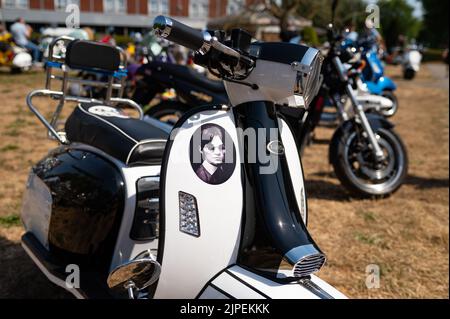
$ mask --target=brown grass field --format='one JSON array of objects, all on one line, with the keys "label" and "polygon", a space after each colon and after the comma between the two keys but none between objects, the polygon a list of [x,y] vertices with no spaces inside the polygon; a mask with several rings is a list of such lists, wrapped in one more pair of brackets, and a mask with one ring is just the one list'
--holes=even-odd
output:
[{"label": "brown grass field", "polygon": [[[445,77],[444,65],[423,65],[415,81],[406,82],[401,79],[400,68],[388,67],[387,71],[399,86],[397,93],[400,103],[399,113],[391,120],[396,124],[396,130],[404,140],[409,153],[409,174],[403,187],[391,197],[383,200],[353,200],[340,185],[327,161],[328,142],[334,130],[330,128],[319,128],[316,132],[317,142],[307,149],[303,161],[309,199],[309,230],[328,258],[327,264],[318,275],[352,298],[449,298],[449,126],[448,81]],[[25,96],[31,89],[43,87],[44,73],[11,75],[5,71],[0,70],[0,294],[0,298],[72,298],[70,294],[50,283],[28,257],[20,246],[20,238],[23,231],[19,217],[23,192],[30,167],[54,146],[55,142],[46,139],[44,128],[26,107]],[[366,285],[366,266],[374,263],[381,269],[380,288],[368,289]],[[43,100],[39,105],[43,108],[44,114],[49,115],[52,108]]]}]

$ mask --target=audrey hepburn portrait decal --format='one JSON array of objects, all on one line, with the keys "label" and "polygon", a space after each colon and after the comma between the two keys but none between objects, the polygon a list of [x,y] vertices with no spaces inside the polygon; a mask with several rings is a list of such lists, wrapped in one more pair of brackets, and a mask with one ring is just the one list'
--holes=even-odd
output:
[{"label": "audrey hepburn portrait decal", "polygon": [[209,123],[203,125],[194,132],[190,142],[190,158],[192,167],[197,176],[204,182],[209,184],[216,185],[226,182],[231,176],[235,168],[235,159],[236,159],[234,143],[228,133],[219,125]]}]

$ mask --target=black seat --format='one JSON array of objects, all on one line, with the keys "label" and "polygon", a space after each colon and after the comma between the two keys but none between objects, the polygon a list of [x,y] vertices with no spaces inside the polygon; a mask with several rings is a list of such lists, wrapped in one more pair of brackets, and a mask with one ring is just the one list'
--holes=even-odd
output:
[{"label": "black seat", "polygon": [[159,62],[155,61],[156,62],[151,62],[151,68],[159,72],[162,72],[166,74],[171,74],[175,77],[202,87],[210,91],[218,93],[225,93],[225,88],[222,80],[212,80],[201,74],[193,69],[186,66],[166,63]]},{"label": "black seat", "polygon": [[118,109],[109,106],[101,105],[94,103],[80,103],[67,120],[65,124],[66,137],[71,142],[77,142],[87,144],[95,147],[116,158],[130,166],[149,165],[160,164],[161,162],[166,143],[169,136],[169,132],[146,121],[128,117]]}]

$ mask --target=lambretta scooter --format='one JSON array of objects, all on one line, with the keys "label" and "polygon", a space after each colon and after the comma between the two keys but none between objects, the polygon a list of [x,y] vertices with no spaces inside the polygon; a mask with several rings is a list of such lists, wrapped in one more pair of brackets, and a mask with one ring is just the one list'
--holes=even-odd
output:
[{"label": "lambretta scooter", "polygon": [[[232,107],[220,105],[199,107],[188,112],[179,120],[170,134],[157,124],[128,116],[121,108],[126,105],[139,109],[135,102],[114,96],[121,91],[123,63],[119,51],[106,45],[80,40],[68,42],[64,60],[54,61],[47,69],[47,89],[30,92],[26,103],[61,144],[31,169],[24,200],[22,218],[26,231],[22,239],[23,246],[28,254],[50,280],[81,298],[110,297],[151,298],[342,298],[346,297],[314,274],[325,264],[325,256],[306,230],[307,209],[301,162],[297,150],[294,135],[284,119],[277,115],[274,102],[296,106],[296,95],[302,95],[307,105],[317,91],[321,60],[318,50],[303,46],[280,43],[250,43],[250,35],[240,30],[232,31],[231,40],[221,42],[213,34],[195,30],[167,17],[158,15],[153,26],[160,36],[196,51],[199,63],[212,69],[224,79]],[[65,94],[64,86],[72,80],[68,75],[69,69],[79,68],[108,73],[107,96],[103,102]],[[61,101],[77,101],[78,105],[66,121],[64,133],[57,131],[38,111],[33,102],[34,96],[47,96]],[[63,89],[59,91],[50,90],[53,68],[62,68]],[[67,265],[79,268],[79,285],[67,285]]]}]

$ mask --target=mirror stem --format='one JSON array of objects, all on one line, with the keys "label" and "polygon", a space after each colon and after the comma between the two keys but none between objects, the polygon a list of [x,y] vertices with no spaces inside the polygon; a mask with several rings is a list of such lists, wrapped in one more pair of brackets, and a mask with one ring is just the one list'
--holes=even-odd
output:
[{"label": "mirror stem", "polygon": [[125,287],[128,291],[129,299],[135,299],[134,292],[135,285],[133,281],[128,281],[126,285],[125,283]]}]

